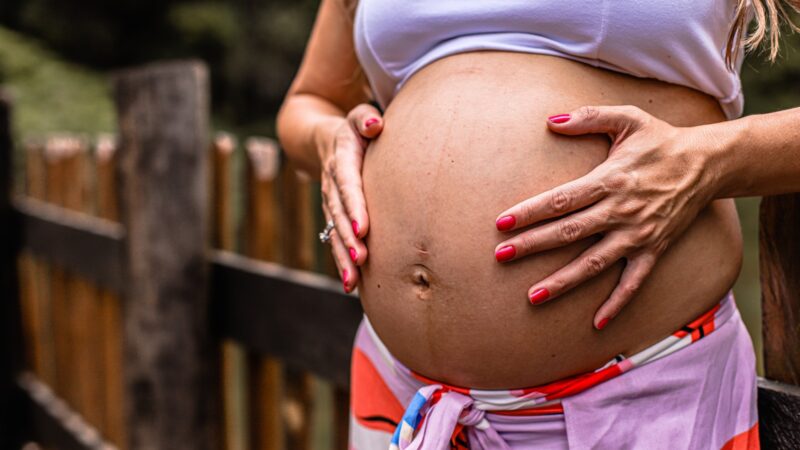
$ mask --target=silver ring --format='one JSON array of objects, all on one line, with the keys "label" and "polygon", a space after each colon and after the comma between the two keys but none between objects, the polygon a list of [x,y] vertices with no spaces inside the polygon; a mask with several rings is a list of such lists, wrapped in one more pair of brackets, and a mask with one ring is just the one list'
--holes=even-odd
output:
[{"label": "silver ring", "polygon": [[329,220],[326,225],[325,229],[321,232],[319,234],[319,240],[324,244],[328,243],[330,240],[331,236],[331,232],[334,228],[335,226],[333,220]]}]

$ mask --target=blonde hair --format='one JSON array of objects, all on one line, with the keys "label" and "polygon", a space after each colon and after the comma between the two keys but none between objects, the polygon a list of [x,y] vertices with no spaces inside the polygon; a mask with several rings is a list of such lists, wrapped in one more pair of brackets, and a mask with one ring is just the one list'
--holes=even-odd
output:
[{"label": "blonde hair", "polygon": [[[742,42],[746,51],[751,51],[764,42],[768,41],[769,60],[774,61],[778,54],[781,22],[785,23],[793,31],[800,31],[791,19],[783,2],[796,12],[800,12],[800,0],[738,0],[734,23],[730,32],[726,50],[726,62],[730,68],[738,57]],[[748,20],[749,15],[748,4],[752,7],[752,11],[755,17],[755,24],[752,30],[748,33]]]}]

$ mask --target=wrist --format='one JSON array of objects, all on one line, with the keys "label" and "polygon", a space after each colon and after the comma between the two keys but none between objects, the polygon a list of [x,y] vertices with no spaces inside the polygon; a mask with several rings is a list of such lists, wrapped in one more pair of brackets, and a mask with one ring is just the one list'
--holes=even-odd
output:
[{"label": "wrist", "polygon": [[312,127],[310,138],[311,138],[311,142],[317,153],[321,162],[323,162],[334,138],[336,131],[347,120],[343,117],[333,116],[327,116],[316,121]]},{"label": "wrist", "polygon": [[704,153],[706,173],[709,178],[710,191],[713,199],[736,197],[748,181],[742,176],[742,172],[737,165],[738,161],[736,156],[743,143],[746,142],[749,128],[749,122],[747,118],[737,120],[706,125],[695,127],[700,134],[700,140],[697,148]]},{"label": "wrist", "polygon": [[724,134],[720,136],[721,148],[720,164],[725,175],[720,191],[720,198],[740,197],[752,192],[753,177],[750,169],[747,165],[753,163],[744,157],[742,150],[752,145],[752,135],[753,118],[749,116],[725,123]]}]

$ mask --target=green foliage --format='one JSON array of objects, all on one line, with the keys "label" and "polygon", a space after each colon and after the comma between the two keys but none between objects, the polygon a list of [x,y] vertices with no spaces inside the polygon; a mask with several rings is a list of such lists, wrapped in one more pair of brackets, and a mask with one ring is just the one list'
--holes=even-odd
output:
[{"label": "green foliage", "polygon": [[14,131],[18,138],[41,135],[49,132],[66,130],[89,133],[105,132],[114,130],[114,116],[107,83],[102,75],[62,60],[39,44],[19,34],[0,27],[0,82],[10,93],[14,101]]},{"label": "green foliage", "polygon": [[209,2],[199,2],[197,3],[186,3],[174,5],[168,12],[168,22],[177,30],[179,35],[186,46],[191,47],[213,46],[223,49],[231,48],[240,37],[236,14],[232,7],[228,4]]},{"label": "green foliage", "polygon": [[756,114],[776,111],[800,106],[800,35],[785,29],[781,41],[781,49],[778,59],[773,63],[768,60],[764,51],[758,51],[748,55],[742,69],[742,82],[745,95],[745,115]]}]

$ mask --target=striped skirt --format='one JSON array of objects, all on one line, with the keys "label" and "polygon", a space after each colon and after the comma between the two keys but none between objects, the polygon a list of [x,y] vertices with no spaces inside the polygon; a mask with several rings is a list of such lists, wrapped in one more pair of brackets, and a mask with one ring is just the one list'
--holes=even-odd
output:
[{"label": "striped skirt", "polygon": [[708,312],[656,344],[630,357],[618,356],[597,370],[531,388],[508,390],[485,390],[451,386],[416,374],[394,358],[380,340],[365,316],[359,328],[354,347],[352,364],[350,448],[356,450],[389,449],[473,449],[477,450],[606,448],[613,449],[758,449],[755,358],[751,341],[730,293]]}]

